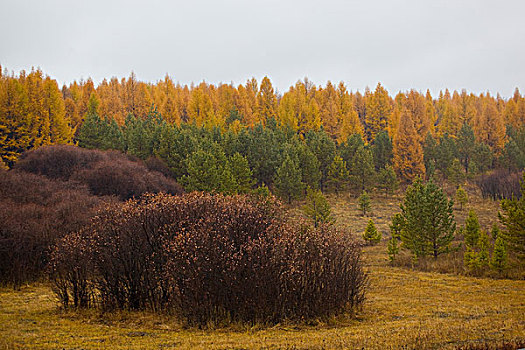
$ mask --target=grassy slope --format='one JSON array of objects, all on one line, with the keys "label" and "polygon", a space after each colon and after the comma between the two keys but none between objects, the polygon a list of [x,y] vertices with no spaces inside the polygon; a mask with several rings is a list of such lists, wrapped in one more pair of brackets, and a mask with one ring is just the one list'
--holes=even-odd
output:
[{"label": "grassy slope", "polygon": [[[371,282],[367,303],[355,319],[341,317],[326,323],[320,322],[314,325],[279,325],[269,328],[244,328],[240,326],[209,331],[187,330],[168,317],[149,314],[124,312],[103,315],[98,312],[65,313],[58,310],[49,286],[44,284],[27,286],[17,293],[7,289],[0,289],[0,348],[120,349],[169,348],[194,349],[288,348],[299,349],[350,348],[448,348],[467,343],[485,340],[492,342],[514,339],[525,339],[525,281],[497,280],[418,272],[388,266],[386,260],[386,240],[378,246],[364,248]],[[356,234],[363,230],[368,219],[359,216],[353,199],[346,196],[330,198],[340,225],[351,227]],[[380,230],[386,231],[390,216],[398,210],[399,198],[381,199],[376,197],[372,215]],[[475,205],[483,225],[487,227],[495,217],[497,204],[478,200]],[[464,213],[457,212],[458,221],[462,221]]]}]

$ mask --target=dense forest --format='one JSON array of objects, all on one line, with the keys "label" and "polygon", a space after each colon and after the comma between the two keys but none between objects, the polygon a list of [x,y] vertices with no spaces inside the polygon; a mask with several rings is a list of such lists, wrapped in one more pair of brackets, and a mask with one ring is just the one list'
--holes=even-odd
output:
[{"label": "dense forest", "polygon": [[[217,86],[203,82],[197,85],[183,86],[177,84],[168,76],[154,84],[138,81],[133,73],[127,78],[105,80],[97,86],[89,79],[60,87],[55,80],[34,69],[29,73],[22,71],[18,75],[4,71],[0,78],[0,155],[4,164],[11,168],[23,151],[50,144],[74,144],[88,148],[120,150],[145,160],[153,156],[161,160],[171,169],[174,177],[189,190],[214,190],[227,193],[245,192],[264,185],[288,201],[304,196],[308,187],[338,191],[349,188],[361,191],[374,187],[392,190],[400,183],[410,183],[418,176],[425,178],[437,175],[459,185],[465,179],[496,169],[504,169],[506,174],[522,170],[525,164],[525,99],[517,89],[511,98],[446,90],[436,97],[413,90],[390,96],[380,82],[373,91],[366,89],[364,93],[349,91],[344,83],[316,86],[306,78],[282,94],[276,92],[267,76],[260,83],[253,78],[244,85],[221,84]],[[501,174],[481,184],[485,195],[497,198],[508,196],[508,186],[494,185],[494,181],[513,182]],[[510,193],[519,194],[519,188],[514,180]]]}]

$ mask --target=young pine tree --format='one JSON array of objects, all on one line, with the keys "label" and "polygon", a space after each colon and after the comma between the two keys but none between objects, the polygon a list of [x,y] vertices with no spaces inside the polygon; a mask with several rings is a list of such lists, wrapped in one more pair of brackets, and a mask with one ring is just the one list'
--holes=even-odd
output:
[{"label": "young pine tree", "polygon": [[395,259],[399,252],[400,247],[399,246],[399,241],[397,237],[392,236],[388,243],[387,252],[391,263],[394,263]]},{"label": "young pine tree", "polygon": [[314,227],[318,227],[320,223],[330,224],[335,222],[335,220],[331,214],[331,208],[328,202],[320,190],[316,190],[309,187],[307,190],[306,204],[303,208],[303,212],[313,221]]},{"label": "young pine tree", "polygon": [[386,166],[391,165],[393,156],[392,149],[392,142],[386,130],[378,132],[373,142],[372,149],[373,158],[376,171],[378,171],[385,168]]},{"label": "young pine tree", "polygon": [[473,156],[475,150],[476,142],[474,133],[471,127],[466,123],[464,123],[457,136],[456,142],[458,154],[459,159],[466,173],[468,174],[470,167],[470,162]]},{"label": "young pine tree", "polygon": [[479,253],[472,248],[471,247],[467,247],[464,254],[464,265],[468,272],[474,272],[476,271],[480,268],[479,261]]},{"label": "young pine tree", "polygon": [[504,239],[505,246],[521,263],[525,262],[525,172],[521,184],[521,197],[519,198],[505,199],[501,201],[501,205],[502,211],[499,215],[500,222],[504,225],[504,230],[497,236]]},{"label": "young pine tree", "polygon": [[481,231],[477,245],[479,250],[478,257],[478,265],[483,269],[489,266],[490,259],[489,252],[489,245],[490,243],[489,238],[486,232],[485,231]]},{"label": "young pine tree", "polygon": [[226,157],[217,144],[209,150],[198,150],[189,156],[186,161],[187,174],[181,178],[181,182],[187,191],[206,191],[211,192],[215,191],[225,193],[235,193],[237,188],[237,184],[233,175]]},{"label": "young pine tree", "polygon": [[490,262],[490,267],[500,273],[504,271],[507,267],[507,255],[504,238],[500,234],[495,242],[491,261]]},{"label": "young pine tree", "polygon": [[466,246],[472,249],[476,248],[480,235],[481,228],[476,214],[473,209],[470,209],[465,223],[464,236],[464,241]]},{"label": "young pine tree", "polygon": [[101,149],[103,142],[103,137],[104,121],[96,114],[88,114],[78,130],[77,140],[79,146],[84,148],[91,149]]},{"label": "young pine tree", "polygon": [[403,221],[403,217],[399,212],[392,217],[392,221],[390,226],[391,238],[388,244],[387,251],[391,263],[394,263],[395,259],[399,252],[400,248],[401,231],[403,227],[404,222]]},{"label": "young pine tree", "polygon": [[468,202],[468,196],[466,192],[461,185],[457,187],[456,194],[456,202],[459,203],[460,206],[460,210],[463,210],[463,208]]},{"label": "young pine tree", "polygon": [[422,256],[431,255],[436,258],[441,254],[449,251],[449,246],[453,239],[456,228],[452,207],[454,203],[446,197],[442,189],[435,185],[432,180],[425,184],[418,178],[412,185],[408,187],[406,193],[404,201],[401,207],[403,219],[403,228],[401,232],[401,236],[404,246],[412,252],[415,260]]},{"label": "young pine tree", "polygon": [[315,189],[319,187],[319,183],[321,179],[320,163],[314,153],[310,150],[306,144],[301,142],[296,147],[297,151],[297,155],[301,170],[302,174],[302,180],[305,185]]},{"label": "young pine tree", "polygon": [[498,224],[495,222],[494,222],[491,228],[491,235],[493,240],[495,241],[499,235],[500,231]]},{"label": "young pine tree", "polygon": [[375,245],[379,243],[381,239],[381,232],[379,232],[376,228],[372,219],[370,219],[364,233],[363,234],[363,238],[367,244],[371,245]]},{"label": "young pine tree", "polygon": [[369,212],[371,208],[371,202],[370,197],[366,191],[363,191],[359,198],[358,199],[358,207],[361,211],[363,216],[366,216],[367,212]]}]

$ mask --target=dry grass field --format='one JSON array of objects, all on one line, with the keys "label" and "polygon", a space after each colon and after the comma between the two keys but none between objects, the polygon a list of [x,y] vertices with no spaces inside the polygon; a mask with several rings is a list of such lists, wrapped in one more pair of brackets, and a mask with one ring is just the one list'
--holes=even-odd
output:
[{"label": "dry grass field", "polygon": [[[280,324],[272,327],[235,325],[209,330],[186,329],[170,317],[141,312],[123,312],[103,314],[99,311],[61,311],[48,284],[25,285],[20,292],[5,288],[0,290],[0,348],[5,349],[261,349],[443,349],[484,342],[495,343],[512,340],[525,340],[525,281],[466,277],[458,275],[422,272],[388,266],[385,239],[377,247],[365,247],[364,253],[369,274],[370,285],[365,306],[355,315],[340,316],[336,319],[320,320],[306,324]],[[356,204],[356,199],[346,195],[329,197],[339,225],[349,228],[357,234],[361,233],[369,218],[360,216]],[[389,217],[397,211],[401,197],[386,198],[375,196],[372,200],[372,217],[381,231],[388,232]],[[488,227],[496,217],[498,204],[477,198],[473,200],[483,227]],[[458,222],[462,222],[466,213],[457,211]],[[300,215],[296,209],[291,215]]]}]

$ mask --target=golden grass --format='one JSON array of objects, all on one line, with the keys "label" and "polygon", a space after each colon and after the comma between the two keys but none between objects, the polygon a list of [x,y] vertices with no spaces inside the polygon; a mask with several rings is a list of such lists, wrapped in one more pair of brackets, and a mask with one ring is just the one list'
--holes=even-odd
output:
[{"label": "golden grass", "polygon": [[[365,248],[366,265],[370,275],[370,287],[364,307],[355,317],[341,316],[336,319],[312,322],[307,325],[282,324],[272,327],[250,327],[238,325],[214,330],[184,329],[174,318],[143,312],[120,312],[105,314],[95,310],[77,312],[60,310],[48,284],[27,285],[20,291],[0,288],[0,348],[9,349],[209,349],[384,349],[446,349],[465,344],[486,341],[492,343],[514,339],[525,340],[525,280],[498,280],[413,271],[406,269],[390,267],[387,263],[385,239],[378,246]],[[350,228],[357,234],[361,233],[370,217],[360,217],[355,199],[346,194],[329,198],[340,226]],[[386,198],[377,196],[373,198],[372,217],[381,231],[387,232],[391,215],[397,212],[401,197]],[[484,226],[496,217],[497,205],[477,198],[476,208],[481,208]],[[301,216],[300,211],[292,209],[291,216]]]},{"label": "golden grass", "polygon": [[103,314],[98,311],[66,312],[60,311],[48,285],[42,284],[26,286],[20,291],[5,289],[0,290],[0,347],[7,349],[63,349],[159,349],[163,348],[200,349],[302,349],[349,348],[385,349],[452,348],[457,345],[473,342],[525,339],[525,281],[483,279],[441,274],[419,272],[387,266],[384,243],[378,246],[366,248],[367,263],[370,274],[370,287],[366,304],[355,318],[343,317],[310,325],[298,325],[284,324],[268,328],[233,326],[225,329],[207,330],[184,329],[177,321],[165,316],[142,312],[122,312]]}]

